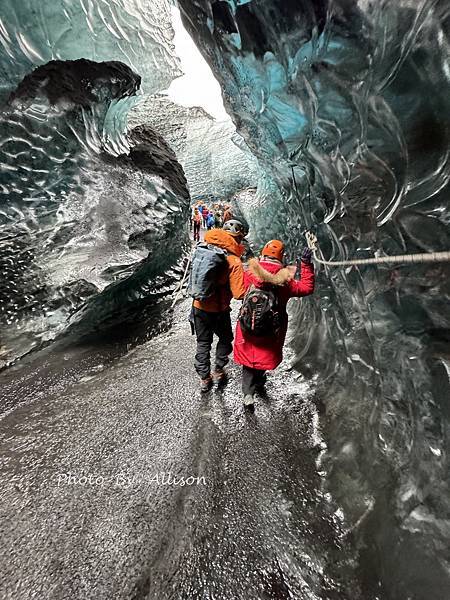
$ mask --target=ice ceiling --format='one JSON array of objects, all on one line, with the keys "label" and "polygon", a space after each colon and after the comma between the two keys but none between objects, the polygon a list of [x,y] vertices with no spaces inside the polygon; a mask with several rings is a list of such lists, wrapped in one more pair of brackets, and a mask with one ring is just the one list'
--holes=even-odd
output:
[{"label": "ice ceiling", "polygon": [[[3,275],[0,290],[3,351],[15,357],[79,324],[92,331],[131,317],[148,304],[158,302],[172,286],[187,242],[186,221],[189,198],[211,194],[238,195],[240,207],[250,221],[255,242],[282,235],[293,254],[301,248],[304,227],[314,227],[326,257],[363,256],[449,249],[449,12],[447,0],[296,0],[179,0],[183,21],[221,85],[226,108],[234,124],[214,122],[203,110],[178,106],[161,93],[180,73],[180,63],[174,52],[170,4],[162,0],[56,0],[49,2],[3,0],[0,16],[0,164],[0,249]],[[320,271],[317,295],[293,309],[293,340],[300,370],[317,377],[330,447],[324,458],[331,476],[328,483],[342,504],[350,530],[391,598],[444,598],[449,588],[448,534],[450,527],[448,476],[449,405],[449,268],[445,264]],[[427,574],[415,579],[418,568]]]}]

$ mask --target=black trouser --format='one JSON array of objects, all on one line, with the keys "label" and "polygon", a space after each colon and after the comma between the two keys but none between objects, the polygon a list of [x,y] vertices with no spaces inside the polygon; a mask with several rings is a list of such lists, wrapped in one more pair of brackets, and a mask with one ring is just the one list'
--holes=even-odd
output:
[{"label": "black trouser", "polygon": [[210,356],[214,333],[219,338],[217,343],[215,361],[215,367],[221,369],[229,362],[229,355],[232,349],[233,334],[229,310],[221,312],[207,312],[193,307],[194,326],[197,340],[197,349],[195,357],[195,368],[200,377],[204,379],[210,375],[211,365]]},{"label": "black trouser", "polygon": [[200,226],[201,226],[200,222],[194,221],[193,232],[194,241],[199,241],[200,239]]},{"label": "black trouser", "polygon": [[265,379],[265,371],[248,367],[243,365],[242,382],[242,390],[244,395],[254,395],[256,388],[260,387],[264,385]]}]

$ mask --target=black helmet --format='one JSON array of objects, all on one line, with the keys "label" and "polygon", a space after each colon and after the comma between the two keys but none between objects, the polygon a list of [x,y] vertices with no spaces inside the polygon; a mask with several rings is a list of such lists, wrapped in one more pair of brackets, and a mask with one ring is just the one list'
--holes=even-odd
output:
[{"label": "black helmet", "polygon": [[225,222],[222,229],[228,232],[233,235],[240,235],[245,236],[246,234],[246,229],[243,224],[239,221],[234,219],[232,219]]}]

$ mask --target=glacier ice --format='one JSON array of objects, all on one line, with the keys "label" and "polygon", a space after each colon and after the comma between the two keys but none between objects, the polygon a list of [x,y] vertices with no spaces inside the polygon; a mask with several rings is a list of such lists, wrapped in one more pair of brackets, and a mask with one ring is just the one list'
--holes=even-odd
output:
[{"label": "glacier ice", "polygon": [[[202,110],[178,107],[160,94],[181,71],[172,44],[169,3],[164,0],[59,0],[44,2],[3,0],[0,18],[0,163],[1,257],[5,276],[1,283],[2,343],[19,354],[65,330],[68,319],[73,330],[95,331],[132,316],[149,302],[163,297],[174,281],[173,266],[183,253],[188,192],[178,161],[182,164],[192,196],[230,195],[250,222],[255,243],[282,235],[294,257],[302,246],[305,227],[316,230],[324,256],[337,258],[449,249],[449,24],[447,0],[333,0],[179,0],[185,23],[221,84],[226,107],[235,125],[214,123]],[[448,482],[449,420],[449,265],[320,269],[317,295],[292,309],[292,335],[298,369],[318,380],[327,448],[320,460],[328,462],[332,492],[344,509],[344,523],[361,548],[361,559],[391,598],[445,598],[449,589],[448,528],[450,511]],[[54,70],[54,81],[67,81],[66,92],[54,98],[45,75]],[[88,59],[92,75],[80,88],[75,62]],[[147,95],[136,103],[141,87]]]},{"label": "glacier ice", "polygon": [[14,359],[65,330],[69,320],[72,329],[86,334],[133,318],[133,313],[152,303],[174,279],[171,268],[183,251],[187,237],[186,222],[189,196],[183,171],[174,154],[163,138],[148,126],[138,126],[126,131],[126,115],[134,101],[142,78],[121,62],[97,62],[80,59],[75,61],[51,61],[26,76],[10,96],[0,116],[0,161],[3,173],[0,183],[1,228],[0,251],[3,266],[0,312],[4,326],[2,342]]},{"label": "glacier ice", "polygon": [[143,77],[145,92],[156,92],[167,88],[173,79],[181,74],[179,63],[172,43],[173,35],[169,0],[115,0],[111,2],[104,0],[56,0],[52,2],[37,2],[33,0],[2,0],[0,19],[0,96],[10,91],[35,67],[53,60],[74,60],[82,58],[98,61],[122,61]]},{"label": "glacier ice", "polygon": [[[181,72],[173,44],[170,5],[167,0],[85,0],[45,2],[3,0],[0,15],[0,196],[1,258],[5,276],[2,281],[0,308],[3,326],[0,354],[3,359],[12,360],[63,331],[70,314],[74,321],[95,322],[94,310],[86,310],[96,295],[109,286],[97,316],[122,312],[119,299],[143,303],[155,298],[173,277],[165,259],[156,269],[149,269],[148,252],[169,235],[180,241],[172,259],[183,251],[183,220],[188,201],[188,193],[184,182],[174,192],[169,176],[161,177],[161,168],[153,174],[151,166],[144,161],[138,166],[122,155],[140,157],[137,151],[130,152],[130,140],[160,155],[161,165],[176,158],[161,137],[139,141],[136,134],[126,135],[128,113],[142,92],[153,93],[166,88]],[[120,282],[135,273],[129,290]],[[92,300],[80,313],[76,312],[87,298]],[[151,233],[157,230],[154,246],[150,245]],[[167,226],[155,227],[166,218]],[[180,170],[175,178],[184,179]]]},{"label": "glacier ice", "polygon": [[257,161],[247,148],[237,142],[235,129],[231,121],[216,121],[200,107],[187,108],[177,105],[164,94],[148,95],[131,109],[128,120],[129,127],[145,123],[160,133],[174,151],[184,170],[192,200],[209,198],[228,200],[243,189],[255,186],[262,173]]},{"label": "glacier ice", "polygon": [[[448,62],[449,49],[448,2],[326,0],[314,1],[254,0],[244,3],[236,1],[179,0],[183,20],[221,84],[226,107],[237,129],[279,193],[267,194],[257,215],[259,241],[281,235],[295,254],[304,242],[300,232],[313,227],[326,258],[364,257],[376,253],[399,254],[450,248],[449,209],[448,115],[450,106]],[[447,462],[443,457],[448,448],[448,350],[450,321],[448,264],[320,270],[317,295],[294,309],[298,368],[319,375],[330,443],[328,455],[333,489],[373,563],[380,565],[390,597],[444,597],[450,585],[448,560],[432,546],[445,547],[445,530],[436,524],[450,516]],[[438,519],[433,530],[416,521],[414,535],[407,535],[409,514],[416,502]],[[406,556],[430,570],[418,582]],[[421,493],[403,503],[401,493],[408,481]],[[259,223],[271,209],[284,216],[282,220]],[[357,450],[353,459],[340,451],[351,441]]]}]

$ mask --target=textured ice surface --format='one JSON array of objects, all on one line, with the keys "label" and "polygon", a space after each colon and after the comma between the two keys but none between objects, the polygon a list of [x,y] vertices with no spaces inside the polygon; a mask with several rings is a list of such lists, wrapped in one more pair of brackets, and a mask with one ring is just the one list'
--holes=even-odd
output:
[{"label": "textured ice surface", "polygon": [[173,33],[170,18],[170,6],[168,0],[58,0],[50,1],[22,0],[2,0],[0,8],[0,92],[6,93],[36,66],[55,59],[70,60],[85,58],[97,61],[114,60],[122,61],[143,77],[143,90],[153,92],[166,88],[175,77],[181,74],[172,43]]},{"label": "textured ice surface", "polygon": [[[163,165],[176,159],[162,139],[146,140],[144,151],[130,153],[137,161],[125,159],[133,143],[143,146],[134,134],[134,143],[125,135],[127,115],[141,89],[153,93],[166,88],[181,72],[174,50],[169,1],[163,0],[58,0],[47,2],[2,0],[0,11],[0,211],[2,276],[0,308],[3,326],[0,358],[12,359],[62,330],[69,314],[76,310],[87,297],[93,297],[109,285],[115,284],[102,298],[100,320],[121,311],[120,301],[144,302],[165,284],[158,278],[182,249],[180,216],[188,201],[185,183],[175,191],[171,174],[142,163],[140,155],[151,151]],[[179,243],[173,254],[167,252],[157,269],[149,269],[151,248],[160,247],[166,236]],[[132,273],[145,258],[146,262],[127,292],[120,282]],[[36,67],[33,84],[30,88],[29,75]],[[90,59],[90,67],[76,59]]]},{"label": "textured ice surface", "polygon": [[[278,193],[267,193],[257,221],[260,240],[280,236],[287,240],[291,251],[299,251],[304,227],[315,227],[324,256],[340,258],[384,254],[401,254],[450,248],[448,186],[449,42],[448,1],[392,2],[254,0],[219,2],[180,0],[184,21],[221,83],[226,105],[240,133],[267,173],[265,185],[277,187]],[[319,374],[326,406],[334,493],[340,497],[350,526],[367,544],[364,555],[380,568],[389,597],[447,597],[450,585],[446,534],[450,512],[448,481],[449,311],[449,268],[446,264],[321,270],[316,295],[293,309],[297,324],[294,331],[300,369]],[[276,213],[282,218],[266,220],[267,213]],[[426,512],[426,520],[412,517]]]},{"label": "textured ice surface", "polygon": [[185,172],[192,199],[202,199],[221,200],[233,203],[235,213],[252,225],[250,236],[257,244],[262,238],[264,233],[275,225],[275,229],[282,227],[284,222],[283,212],[277,209],[282,201],[279,189],[268,171],[263,168],[231,121],[216,121],[202,109],[197,107],[187,108],[175,104],[166,96],[158,94],[145,97],[131,109],[128,120],[129,126],[147,123],[161,134],[175,152]]},{"label": "textured ice surface", "polygon": [[[182,252],[187,191],[171,150],[153,131],[163,132],[185,167],[193,194],[236,194],[242,211],[253,218],[252,236],[258,241],[283,235],[292,254],[300,249],[304,227],[315,227],[325,257],[360,256],[446,249],[450,248],[448,191],[449,25],[448,1],[289,0],[180,0],[186,23],[221,83],[227,108],[246,146],[230,146],[229,126],[218,126],[197,110],[177,109],[160,98],[146,99],[149,119],[135,117],[144,127],[125,137],[125,123],[142,75],[144,90],[152,94],[166,87],[177,72],[166,1],[84,0],[45,2],[3,0],[0,17],[0,73],[3,104],[0,126],[2,292],[2,343],[19,354],[64,328],[71,313],[74,326],[99,326],[135,315],[137,307],[162,294],[171,283],[171,267]],[[361,544],[361,562],[390,598],[447,598],[449,589],[448,532],[450,510],[448,482],[449,398],[449,268],[445,264],[320,271],[316,296],[292,307],[294,340],[300,369],[317,376],[322,386],[332,490],[344,508],[345,524]],[[52,64],[56,83],[66,85],[66,92],[53,100],[54,89],[45,76],[35,88],[6,105],[10,92],[38,65],[79,58],[124,62],[94,69],[81,85],[73,63]]]},{"label": "textured ice surface", "polygon": [[147,126],[135,127],[125,134],[126,114],[140,85],[140,77],[124,64],[117,62],[98,63],[82,59],[77,61],[54,61],[38,68],[25,78],[10,97],[0,116],[0,163],[2,167],[0,186],[0,254],[2,262],[0,313],[3,325],[2,341],[11,359],[63,331],[69,319],[84,326],[84,330],[105,331],[107,325],[126,320],[152,301],[171,280],[170,269],[181,253],[186,239],[186,217],[189,197],[183,172],[173,152],[159,134]]},{"label": "textured ice surface", "polygon": [[177,105],[164,95],[147,96],[131,110],[128,122],[130,126],[144,123],[148,124],[161,134],[175,152],[185,172],[192,199],[202,198],[229,199],[244,188],[255,186],[261,176],[261,170],[257,161],[244,143],[240,148],[235,128],[231,121],[216,121],[202,109],[197,107],[188,108]]}]

